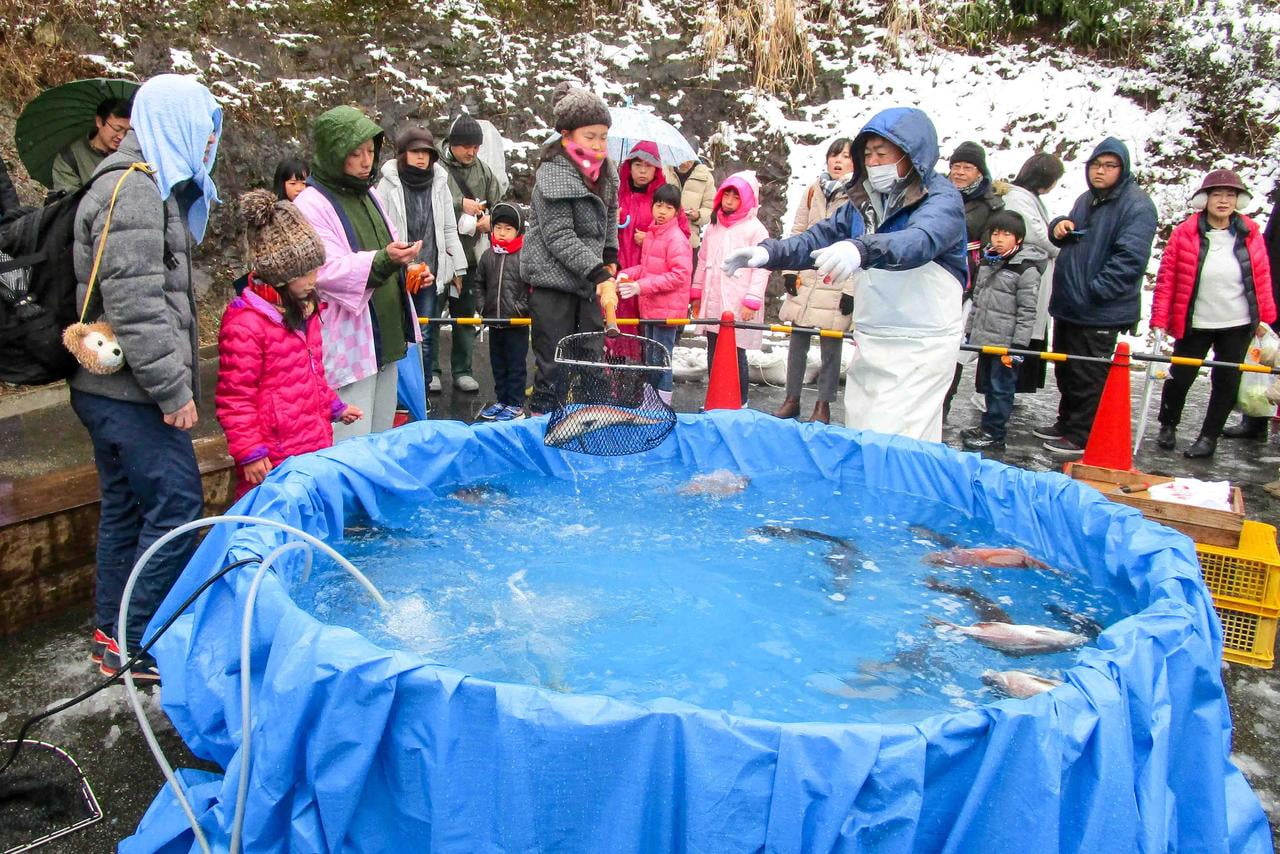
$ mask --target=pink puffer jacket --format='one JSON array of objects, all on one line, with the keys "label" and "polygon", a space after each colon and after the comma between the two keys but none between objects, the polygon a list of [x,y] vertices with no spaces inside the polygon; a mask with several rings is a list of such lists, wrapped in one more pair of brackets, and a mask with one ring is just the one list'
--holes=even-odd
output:
[{"label": "pink puffer jacket", "polygon": [[688,314],[690,286],[692,275],[692,252],[689,239],[675,218],[661,225],[652,225],[642,246],[639,264],[621,271],[640,285],[639,297],[640,317],[646,319],[684,318]]},{"label": "pink puffer jacket", "polygon": [[[752,321],[760,321],[763,316],[762,307],[770,272],[762,268],[743,268],[734,276],[725,275],[721,266],[725,258],[735,250],[756,245],[769,237],[768,232],[757,217],[759,183],[751,172],[739,172],[726,179],[717,192],[714,209],[716,219],[703,234],[698,263],[692,286],[693,299],[700,299],[699,317],[719,319],[723,311],[731,311],[737,316],[742,307],[753,307],[755,312]],[[762,345],[762,331],[737,329],[736,346],[747,349],[759,349]],[[737,191],[741,200],[741,207],[733,215],[725,216],[720,206],[725,190],[731,187]],[[701,334],[716,333],[719,327],[701,326]]]},{"label": "pink puffer jacket", "polygon": [[216,392],[216,416],[226,435],[229,454],[240,467],[267,456],[274,466],[290,456],[329,447],[333,444],[332,422],[340,418],[346,407],[325,380],[320,313],[313,314],[302,331],[286,329],[281,312],[248,288],[228,305],[223,315],[219,339],[219,371]]}]

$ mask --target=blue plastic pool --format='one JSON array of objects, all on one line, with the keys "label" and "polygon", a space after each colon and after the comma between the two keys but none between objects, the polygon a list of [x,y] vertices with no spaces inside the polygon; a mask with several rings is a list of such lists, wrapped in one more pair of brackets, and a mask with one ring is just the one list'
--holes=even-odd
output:
[{"label": "blue plastic pool", "polygon": [[[633,851],[1157,851],[1271,851],[1269,830],[1255,796],[1229,760],[1230,720],[1219,672],[1221,630],[1199,578],[1190,541],[1057,474],[1031,474],[922,442],[802,425],[745,412],[681,418],[673,438],[645,456],[615,459],[568,456],[542,447],[540,421],[475,428],[431,421],[340,446],[285,464],[237,508],[295,524],[356,554],[380,538],[402,536],[401,564],[373,568],[408,621],[375,617],[363,602],[326,600],[323,571],[304,584],[294,564],[266,580],[253,621],[254,744],[244,836],[250,850]],[[777,659],[773,683],[792,687],[765,698],[734,691],[722,638],[734,628],[696,617],[700,584],[671,569],[687,537],[656,543],[671,559],[653,579],[689,607],[662,615],[645,596],[651,625],[632,628],[608,609],[614,596],[583,596],[487,548],[471,508],[444,509],[450,490],[474,481],[506,483],[513,503],[547,477],[581,496],[634,477],[678,484],[689,474],[725,468],[744,473],[759,487],[788,474],[798,490],[828,488],[827,511],[754,510],[743,493],[744,520],[724,523],[721,574],[743,565],[742,590],[759,587],[737,619],[752,666]],[[965,520],[952,534],[1020,546],[1073,576],[1073,582],[1032,573],[967,577],[1031,623],[1047,597],[1096,588],[1077,603],[1114,622],[1094,644],[1053,659],[1066,684],[1031,699],[990,702],[971,678],[998,653],[929,633],[920,618],[949,606],[911,584],[885,586],[884,626],[848,624],[900,549],[911,574],[929,546],[877,527],[947,523]],[[225,771],[185,773],[203,828],[224,846],[240,773],[238,635],[248,573],[219,582],[157,645],[165,709],[193,751]],[[826,673],[848,687],[862,661],[886,661],[921,638],[946,651],[944,689],[913,699],[909,672],[892,699],[795,689],[799,674]],[[773,521],[862,533],[879,573],[861,566],[837,602],[821,547],[755,540],[747,530]],[[281,539],[256,527],[210,534],[169,598],[170,608],[228,559],[268,553]],[[568,636],[548,632],[561,618],[471,644],[466,627],[484,624],[466,609],[487,597],[491,603],[545,600],[550,616],[582,619]],[[592,650],[593,637],[649,643],[665,620],[673,649],[652,651],[659,681],[646,686],[637,671],[611,683],[609,649]],[[125,851],[189,850],[192,838],[167,792],[161,792]],[[609,526],[596,512],[570,523],[573,501],[563,499],[530,544],[585,565],[564,525]],[[613,511],[675,526],[681,499],[642,500],[620,487]],[[783,597],[787,612],[834,629],[805,636],[776,615],[748,621],[762,594]],[[483,560],[494,567],[454,610],[430,605]],[[440,555],[475,554],[425,586],[419,564],[438,544]],[[415,595],[422,615],[444,613],[450,623],[413,635]],[[521,652],[501,644],[542,633],[546,644]],[[761,567],[780,563],[793,571],[790,577],[767,577]],[[446,657],[500,681],[433,662]],[[695,508],[691,529],[708,524]],[[870,685],[895,685],[880,673]]]}]

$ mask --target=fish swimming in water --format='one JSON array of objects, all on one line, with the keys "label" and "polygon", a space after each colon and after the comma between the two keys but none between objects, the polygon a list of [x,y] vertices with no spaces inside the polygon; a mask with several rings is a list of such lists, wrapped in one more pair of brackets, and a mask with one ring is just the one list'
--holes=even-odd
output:
[{"label": "fish swimming in water", "polygon": [[1005,610],[989,598],[970,587],[951,585],[939,579],[935,576],[930,576],[924,580],[924,586],[932,590],[964,599],[972,605],[979,619],[986,622],[1014,623],[1012,619]]},{"label": "fish swimming in water", "polygon": [[505,502],[509,497],[509,493],[501,487],[480,483],[460,487],[449,493],[449,497],[466,504],[477,505]]},{"label": "fish swimming in water", "polygon": [[1024,699],[1040,694],[1062,684],[1061,680],[1051,679],[1020,670],[997,671],[987,670],[981,676],[981,681],[989,687],[1011,698]]},{"label": "fish swimming in water", "polygon": [[750,478],[725,469],[721,469],[708,473],[697,474],[677,491],[682,495],[700,495],[716,498],[726,497],[743,491],[750,484]]},{"label": "fish swimming in water", "polygon": [[922,559],[925,564],[952,567],[1015,568],[1050,569],[1048,565],[1031,556],[1020,548],[981,548],[953,548],[928,554]]},{"label": "fish swimming in water", "polygon": [[944,627],[967,636],[984,645],[1010,656],[1022,656],[1060,652],[1076,648],[1088,642],[1088,638],[1082,635],[1041,626],[995,622],[980,622],[967,627],[936,618],[930,618],[930,623],[936,627]]},{"label": "fish swimming in water", "polygon": [[1043,606],[1047,612],[1061,620],[1073,631],[1089,638],[1094,639],[1104,631],[1104,627],[1095,620],[1088,616],[1072,610],[1057,603],[1047,603]]},{"label": "fish swimming in water", "polygon": [[907,530],[917,538],[929,541],[935,543],[945,549],[950,549],[959,546],[958,542],[948,535],[943,534],[923,525],[910,525]]},{"label": "fish swimming in water", "polygon": [[588,435],[614,426],[652,426],[664,423],[663,419],[650,417],[632,409],[604,404],[590,404],[575,409],[567,414],[544,435],[544,444],[553,447],[563,447],[576,440],[582,440]]},{"label": "fish swimming in water", "polygon": [[845,538],[810,529],[768,525],[751,529],[751,533],[769,537],[796,541],[811,540],[830,544],[832,549],[823,559],[833,567],[833,578],[837,592],[842,593],[846,590],[852,573],[857,567],[854,559],[859,551],[857,545]]}]

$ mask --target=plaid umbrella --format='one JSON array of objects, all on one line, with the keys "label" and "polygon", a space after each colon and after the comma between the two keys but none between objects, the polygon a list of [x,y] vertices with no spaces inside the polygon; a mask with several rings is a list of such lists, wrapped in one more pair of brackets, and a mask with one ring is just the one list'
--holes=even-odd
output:
[{"label": "plaid umbrella", "polygon": [[15,126],[15,140],[19,156],[30,175],[47,187],[52,186],[52,167],[58,153],[77,139],[87,136],[95,127],[94,119],[98,106],[109,98],[129,99],[141,84],[128,80],[95,78],[75,81],[45,90],[26,105]]}]

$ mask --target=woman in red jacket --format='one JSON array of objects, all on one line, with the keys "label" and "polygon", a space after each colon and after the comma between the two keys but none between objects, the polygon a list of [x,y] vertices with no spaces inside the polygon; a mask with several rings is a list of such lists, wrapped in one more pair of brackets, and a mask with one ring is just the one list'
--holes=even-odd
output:
[{"label": "woman in red jacket", "polygon": [[316,271],[325,261],[324,245],[293,203],[277,200],[273,193],[260,190],[245,194],[239,203],[248,227],[253,270],[244,289],[224,311],[219,338],[219,371],[216,392],[216,415],[227,437],[229,453],[237,464],[236,499],[261,482],[269,471],[289,456],[318,450],[333,445],[332,422],[352,423],[364,415],[358,407],[345,404],[331,388],[325,378],[318,298],[315,293]]},{"label": "woman in red jacket", "polygon": [[[1276,320],[1276,307],[1271,288],[1270,268],[1262,235],[1256,224],[1237,211],[1250,203],[1250,194],[1236,173],[1221,168],[1208,173],[1190,204],[1199,210],[1174,229],[1160,262],[1150,324],[1152,331],[1164,331],[1175,340],[1174,355],[1203,358],[1212,347],[1216,360],[1241,362],[1259,324]],[[1183,452],[1187,458],[1211,457],[1226,420],[1235,403],[1240,381],[1240,371],[1217,367],[1212,370],[1210,399],[1198,439]],[[1162,393],[1157,444],[1167,450],[1175,448],[1176,432],[1188,391],[1199,370],[1189,366],[1173,366]]]}]

